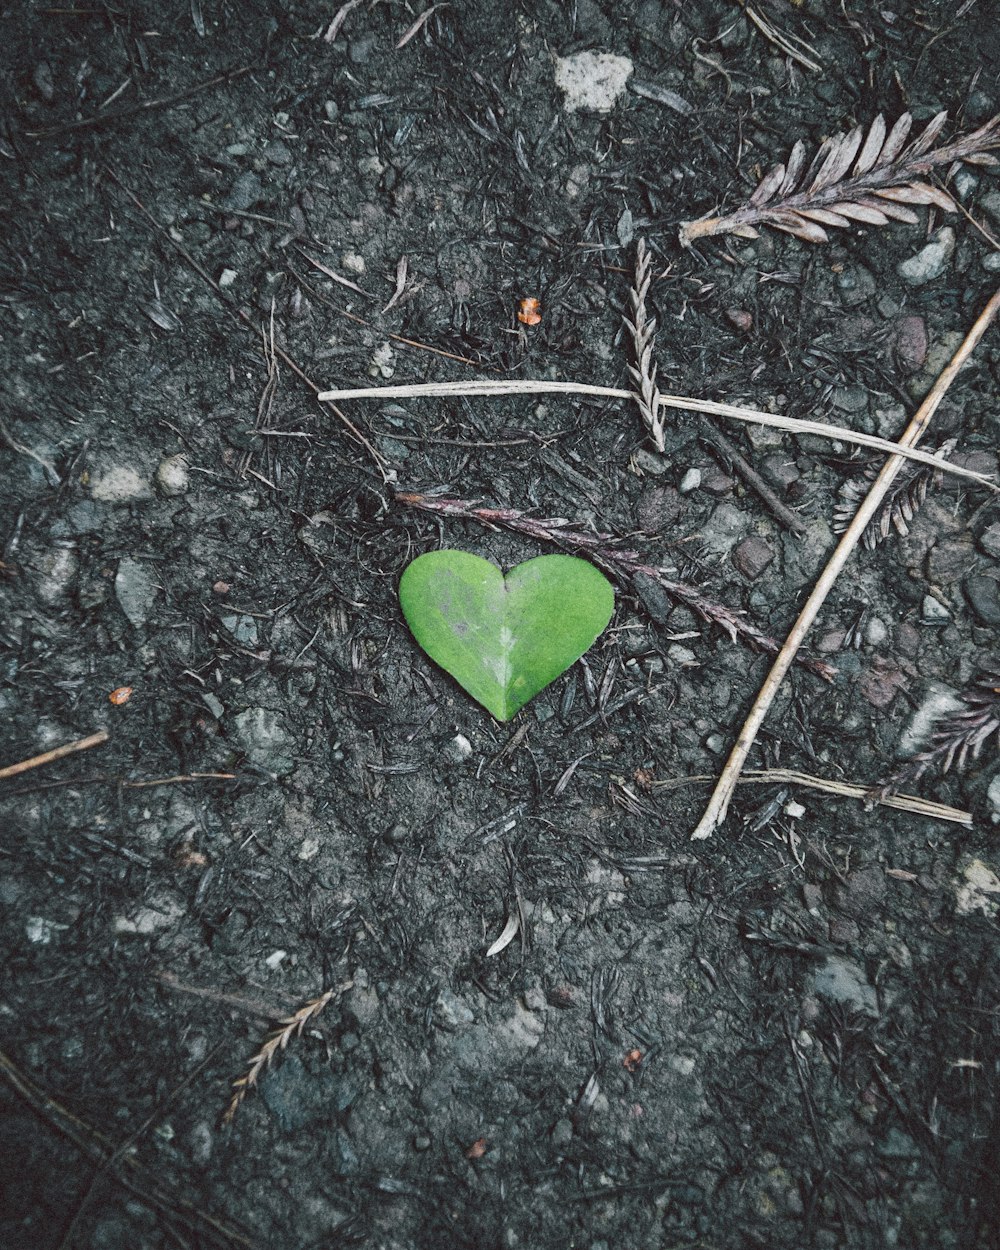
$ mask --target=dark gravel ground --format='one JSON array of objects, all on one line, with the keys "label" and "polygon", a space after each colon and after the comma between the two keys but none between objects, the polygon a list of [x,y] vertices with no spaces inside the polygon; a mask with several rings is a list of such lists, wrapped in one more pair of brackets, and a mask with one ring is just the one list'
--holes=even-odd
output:
[{"label": "dark gravel ground", "polygon": [[[780,639],[831,550],[839,488],[875,461],[848,444],[675,414],[659,457],[629,402],[555,397],[316,403],[309,386],[517,377],[628,385],[621,321],[639,237],[653,250],[661,388],[809,417],[895,438],[993,290],[998,255],[976,224],[1000,226],[1000,182],[992,169],[966,169],[955,184],[967,214],[840,232],[823,246],[772,234],[679,247],[679,222],[739,203],[791,146],[910,109],[919,123],[946,107],[963,130],[1000,110],[1000,44],[992,5],[776,4],[754,10],[816,51],[816,72],[791,61],[725,0],[437,5],[403,48],[417,6],[355,2],[327,42],[337,4],[290,0],[5,6],[0,149],[6,224],[0,244],[0,766],[106,729],[103,746],[1,781],[0,1243],[12,1250],[237,1247],[819,1248],[977,1250],[999,1244],[997,752],[918,782],[921,794],[972,812],[971,828],[778,784],[742,786],[725,829],[705,843],[689,839],[716,775],[769,664],[685,607],[621,586],[613,624],[587,658],[501,727],[415,649],[395,593],[408,560],[443,543],[511,565],[547,549],[525,537],[401,507],[393,488],[434,491],[622,534],[647,557]],[[871,786],[920,745],[919,725],[998,659],[1000,540],[994,495],[951,478],[931,493],[903,536],[854,557],[809,642],[838,672],[831,685],[798,668],[768,719],[751,762]],[[996,330],[949,393],[929,439],[967,467],[997,471]],[[571,111],[555,81],[560,59],[587,50],[628,57],[633,74],[609,112]],[[329,988],[336,991],[222,1127],[231,1086],[274,1025]],[[800,535],[781,524],[717,446],[721,430],[804,525]],[[521,932],[498,956],[486,953],[512,914]],[[540,325],[517,321],[520,300],[541,299]]]}]

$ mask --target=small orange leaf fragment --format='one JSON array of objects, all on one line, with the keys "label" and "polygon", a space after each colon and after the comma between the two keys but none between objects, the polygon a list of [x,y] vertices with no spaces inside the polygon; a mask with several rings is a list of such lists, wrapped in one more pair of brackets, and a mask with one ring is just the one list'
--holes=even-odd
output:
[{"label": "small orange leaf fragment", "polygon": [[635,1073],[639,1068],[643,1059],[643,1055],[640,1049],[634,1048],[629,1051],[625,1056],[623,1062],[625,1069],[631,1073]]},{"label": "small orange leaf fragment", "polygon": [[540,299],[533,297],[521,299],[517,316],[520,322],[527,325],[537,325],[542,320]]},{"label": "small orange leaf fragment", "polygon": [[132,697],[133,690],[132,686],[121,686],[112,691],[108,697],[111,704],[117,706],[123,705]]},{"label": "small orange leaf fragment", "polygon": [[479,1138],[466,1151],[466,1157],[472,1160],[478,1159],[483,1157],[487,1150],[488,1143],[486,1138]]}]

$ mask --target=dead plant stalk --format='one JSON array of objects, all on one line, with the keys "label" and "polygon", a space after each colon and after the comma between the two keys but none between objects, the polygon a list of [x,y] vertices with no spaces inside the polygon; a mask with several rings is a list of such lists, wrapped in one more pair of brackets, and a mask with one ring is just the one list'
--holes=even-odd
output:
[{"label": "dead plant stalk", "polygon": [[[927,453],[894,442],[825,423],[789,417],[734,405],[685,396],[659,394],[658,401],[660,406],[703,413],[776,428],[795,434],[812,434],[870,448],[909,459],[1000,493],[1000,487],[989,477],[947,462]],[[327,390],[317,394],[318,401],[332,403],[352,399],[375,399],[382,402],[415,398],[482,397],[498,397],[514,395],[564,394],[635,400],[635,392],[618,388],[564,381],[510,379],[494,381],[424,383]]]},{"label": "dead plant stalk", "polygon": [[998,288],[921,405],[900,440],[898,452],[887,461],[833,553],[799,615],[768,676],[743,726],[703,816],[691,836],[698,840],[708,838],[725,820],[732,795],[750,750],[778,690],[836,580],[906,461],[902,450],[912,448],[925,432],[946,393],[1000,309],[1000,292]]}]

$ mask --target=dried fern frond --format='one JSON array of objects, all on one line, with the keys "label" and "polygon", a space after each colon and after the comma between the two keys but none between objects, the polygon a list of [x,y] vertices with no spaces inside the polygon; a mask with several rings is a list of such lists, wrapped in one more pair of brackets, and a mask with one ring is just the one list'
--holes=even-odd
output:
[{"label": "dried fern frond", "polygon": [[945,715],[937,721],[931,734],[928,747],[901,765],[878,789],[878,795],[893,792],[903,785],[917,781],[931,766],[937,766],[946,774],[953,766],[962,772],[970,760],[977,760],[986,742],[994,735],[1000,735],[1000,666],[980,672],[959,694],[959,698],[966,706],[962,709]]},{"label": "dried fern frond", "polygon": [[228,1125],[264,1070],[269,1067],[278,1052],[285,1049],[293,1038],[300,1035],[308,1022],[316,1017],[336,994],[345,992],[354,983],[348,982],[340,986],[326,991],[318,997],[308,1002],[292,1015],[279,1021],[280,1027],[269,1035],[259,1050],[253,1057],[245,1074],[233,1081],[233,1094],[222,1118],[222,1125]]},{"label": "dried fern frond", "polygon": [[786,163],[779,164],[764,177],[745,205],[726,217],[708,217],[681,225],[680,242],[686,246],[699,238],[728,233],[750,238],[760,237],[755,226],[770,226],[810,242],[828,241],[826,227],[843,228],[857,224],[884,225],[893,220],[916,224],[918,220],[912,206],[934,205],[948,212],[957,209],[951,195],[927,180],[932,171],[961,164],[995,165],[1000,163],[989,151],[1000,146],[1000,113],[976,130],[935,147],[947,119],[947,112],[939,112],[916,139],[908,142],[913,118],[905,112],[889,129],[883,116],[879,114],[867,130],[862,126],[825,140],[810,162],[804,142],[796,142]]},{"label": "dried fern frond", "polygon": [[[867,550],[872,551],[889,537],[893,531],[904,538],[909,532],[909,524],[924,501],[929,489],[941,487],[942,473],[927,466],[911,466],[902,469],[883,504],[864,531],[860,541]],[[843,484],[840,490],[840,498],[835,505],[832,525],[835,533],[844,533],[870,489],[878,470],[869,466],[860,476]],[[933,453],[944,460],[950,456],[958,441],[954,439],[948,439]]]},{"label": "dried fern frond", "polygon": [[665,449],[663,420],[660,415],[660,394],[656,385],[657,366],[653,360],[656,321],[647,312],[646,301],[651,279],[651,257],[646,249],[644,240],[640,239],[637,244],[635,278],[633,286],[629,293],[629,305],[631,316],[622,318],[631,336],[635,363],[629,363],[628,370],[634,384],[633,394],[644,422],[650,431],[657,450],[662,453]]}]

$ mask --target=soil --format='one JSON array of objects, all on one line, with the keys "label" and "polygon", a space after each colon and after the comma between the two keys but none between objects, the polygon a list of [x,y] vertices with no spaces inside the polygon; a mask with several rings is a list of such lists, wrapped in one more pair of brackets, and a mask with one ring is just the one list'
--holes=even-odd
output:
[{"label": "soil", "polygon": [[[1000,108],[996,32],[987,5],[767,4],[759,12],[812,47],[819,70],[796,64],[724,0],[437,5],[402,48],[419,6],[354,2],[330,41],[330,0],[6,5],[0,162],[6,201],[0,317],[0,765],[107,730],[104,744],[0,782],[2,1244],[12,1250],[198,1247],[740,1247],[969,1248],[999,1245],[998,958],[995,751],[919,781],[921,794],[972,812],[970,828],[788,785],[743,785],[724,829],[705,842],[689,839],[715,776],[770,663],[691,611],[619,584],[614,622],[590,654],[506,725],[499,725],[417,650],[398,609],[398,577],[413,556],[444,544],[510,565],[552,549],[514,534],[401,506],[398,486],[618,532],[649,559],[781,638],[830,551],[839,488],[878,459],[839,443],[674,413],[659,457],[630,402],[568,397],[315,402],[314,387],[514,377],[628,386],[622,322],[639,238],[652,249],[660,388],[897,436],[993,289],[997,253],[971,219],[996,230],[1000,185],[989,167],[960,173],[953,248],[936,276],[900,277],[943,220],[836,231],[824,246],[773,233],[679,246],[679,223],[739,203],[791,146],[910,109],[919,123],[948,107],[954,134]],[[832,684],[797,668],[772,712],[750,761],[872,786],[915,744],[911,723],[996,660],[1000,602],[995,496],[951,477],[930,495],[903,535],[855,555],[809,642],[838,672]],[[996,330],[948,394],[928,443],[956,439],[955,461],[997,471]],[[608,113],[568,110],[553,60],[591,49],[629,58],[633,77]],[[222,1125],[232,1088],[276,1024],[332,990]],[[806,527],[792,534],[712,443],[722,429]],[[541,300],[539,325],[516,318],[524,298]],[[520,930],[500,953],[487,953],[512,917]]]}]

